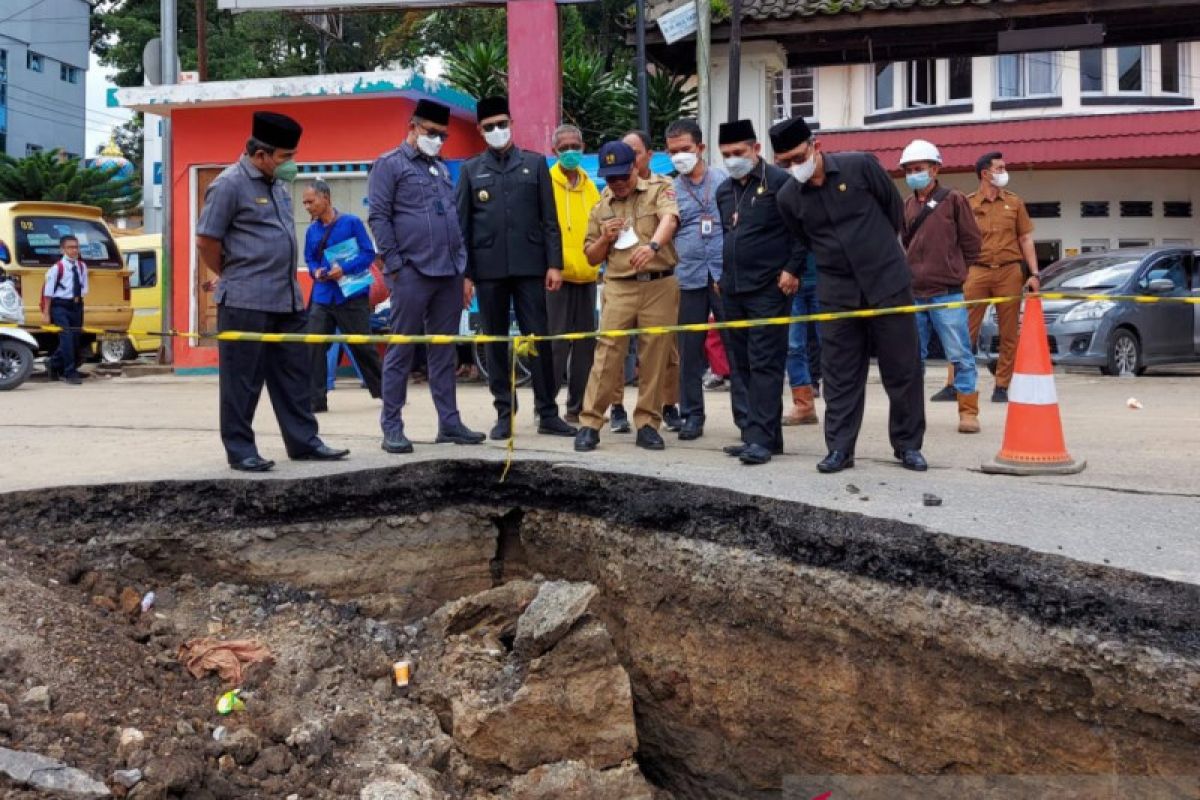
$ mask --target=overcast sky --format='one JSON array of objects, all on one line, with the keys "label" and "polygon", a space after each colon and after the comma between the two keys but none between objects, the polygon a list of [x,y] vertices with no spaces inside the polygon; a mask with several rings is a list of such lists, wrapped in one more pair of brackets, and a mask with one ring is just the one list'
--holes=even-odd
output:
[{"label": "overcast sky", "polygon": [[86,152],[88,156],[94,155],[98,147],[106,143],[113,128],[119,126],[131,116],[130,112],[123,109],[107,107],[107,91],[112,86],[111,77],[115,70],[100,65],[94,52],[89,58],[89,67],[86,77]]}]

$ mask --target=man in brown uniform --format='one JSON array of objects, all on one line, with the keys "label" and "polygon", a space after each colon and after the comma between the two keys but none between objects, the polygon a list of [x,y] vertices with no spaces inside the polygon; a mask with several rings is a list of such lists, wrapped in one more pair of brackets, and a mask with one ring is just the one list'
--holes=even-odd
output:
[{"label": "man in brown uniform", "polygon": [[[980,180],[979,190],[968,196],[982,239],[978,262],[970,266],[964,288],[965,299],[970,300],[1020,295],[1023,287],[1031,292],[1040,289],[1039,268],[1032,235],[1033,226],[1022,199],[1007,190],[1008,174],[1001,152],[989,152],[976,161],[976,173]],[[1020,303],[1010,302],[995,305],[1000,334],[1000,350],[992,402],[1005,403],[1008,399],[1008,388],[1012,377],[1018,340]],[[969,310],[969,334],[972,345],[977,343],[986,305],[975,305]],[[1022,258],[1032,275],[1025,281],[1022,270]]]},{"label": "man in brown uniform", "polygon": [[[674,324],[678,314],[679,288],[673,272],[676,260],[673,241],[679,214],[673,187],[668,183],[649,182],[636,175],[634,151],[625,142],[608,142],[599,152],[599,175],[609,183],[591,212],[585,250],[589,263],[598,264],[607,260],[601,330]],[[668,336],[641,336],[638,345],[640,365],[637,405],[634,414],[637,446],[660,451],[665,445],[659,432],[664,402],[664,379],[672,346]],[[619,338],[601,337],[598,342],[580,417],[581,426],[575,440],[575,449],[581,453],[596,449],[605,414],[623,380],[624,349]]]}]

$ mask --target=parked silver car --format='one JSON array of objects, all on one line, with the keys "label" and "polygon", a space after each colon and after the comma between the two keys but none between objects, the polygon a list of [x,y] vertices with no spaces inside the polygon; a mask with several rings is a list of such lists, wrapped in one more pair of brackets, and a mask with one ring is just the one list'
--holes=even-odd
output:
[{"label": "parked silver car", "polygon": [[[1104,375],[1141,374],[1148,366],[1200,361],[1200,305],[1181,303],[1138,303],[1130,301],[1089,300],[1046,300],[1043,304],[1051,357],[1054,363],[1069,366],[1097,366]],[[1200,253],[1190,248],[1160,247],[1113,250],[1071,257],[1055,262],[1043,271],[1042,291],[1118,295],[1200,296]],[[994,306],[986,312],[980,334],[980,352],[992,370],[998,357],[999,339]]]}]

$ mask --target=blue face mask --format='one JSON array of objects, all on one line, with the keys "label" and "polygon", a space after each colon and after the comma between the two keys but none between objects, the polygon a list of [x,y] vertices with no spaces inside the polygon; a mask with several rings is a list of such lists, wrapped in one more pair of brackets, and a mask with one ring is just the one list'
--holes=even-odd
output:
[{"label": "blue face mask", "polygon": [[905,179],[908,187],[915,191],[919,191],[928,187],[933,179],[927,171],[913,173],[907,174]]},{"label": "blue face mask", "polygon": [[563,150],[558,155],[560,163],[563,169],[570,170],[574,170],[578,169],[582,161],[583,153],[579,150]]}]

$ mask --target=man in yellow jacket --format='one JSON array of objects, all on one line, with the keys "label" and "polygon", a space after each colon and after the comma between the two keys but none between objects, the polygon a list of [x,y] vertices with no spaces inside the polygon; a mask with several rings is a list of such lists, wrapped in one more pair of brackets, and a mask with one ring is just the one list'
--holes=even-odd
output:
[{"label": "man in yellow jacket", "polygon": [[[563,247],[563,285],[559,292],[546,292],[550,334],[596,331],[597,278],[600,267],[590,265],[584,252],[590,211],[601,197],[591,178],[580,168],[584,145],[582,133],[576,126],[564,124],[554,132],[552,148],[558,159],[550,171]],[[557,392],[566,381],[568,387],[565,420],[577,424],[594,356],[595,338],[552,342],[552,350]]]}]

